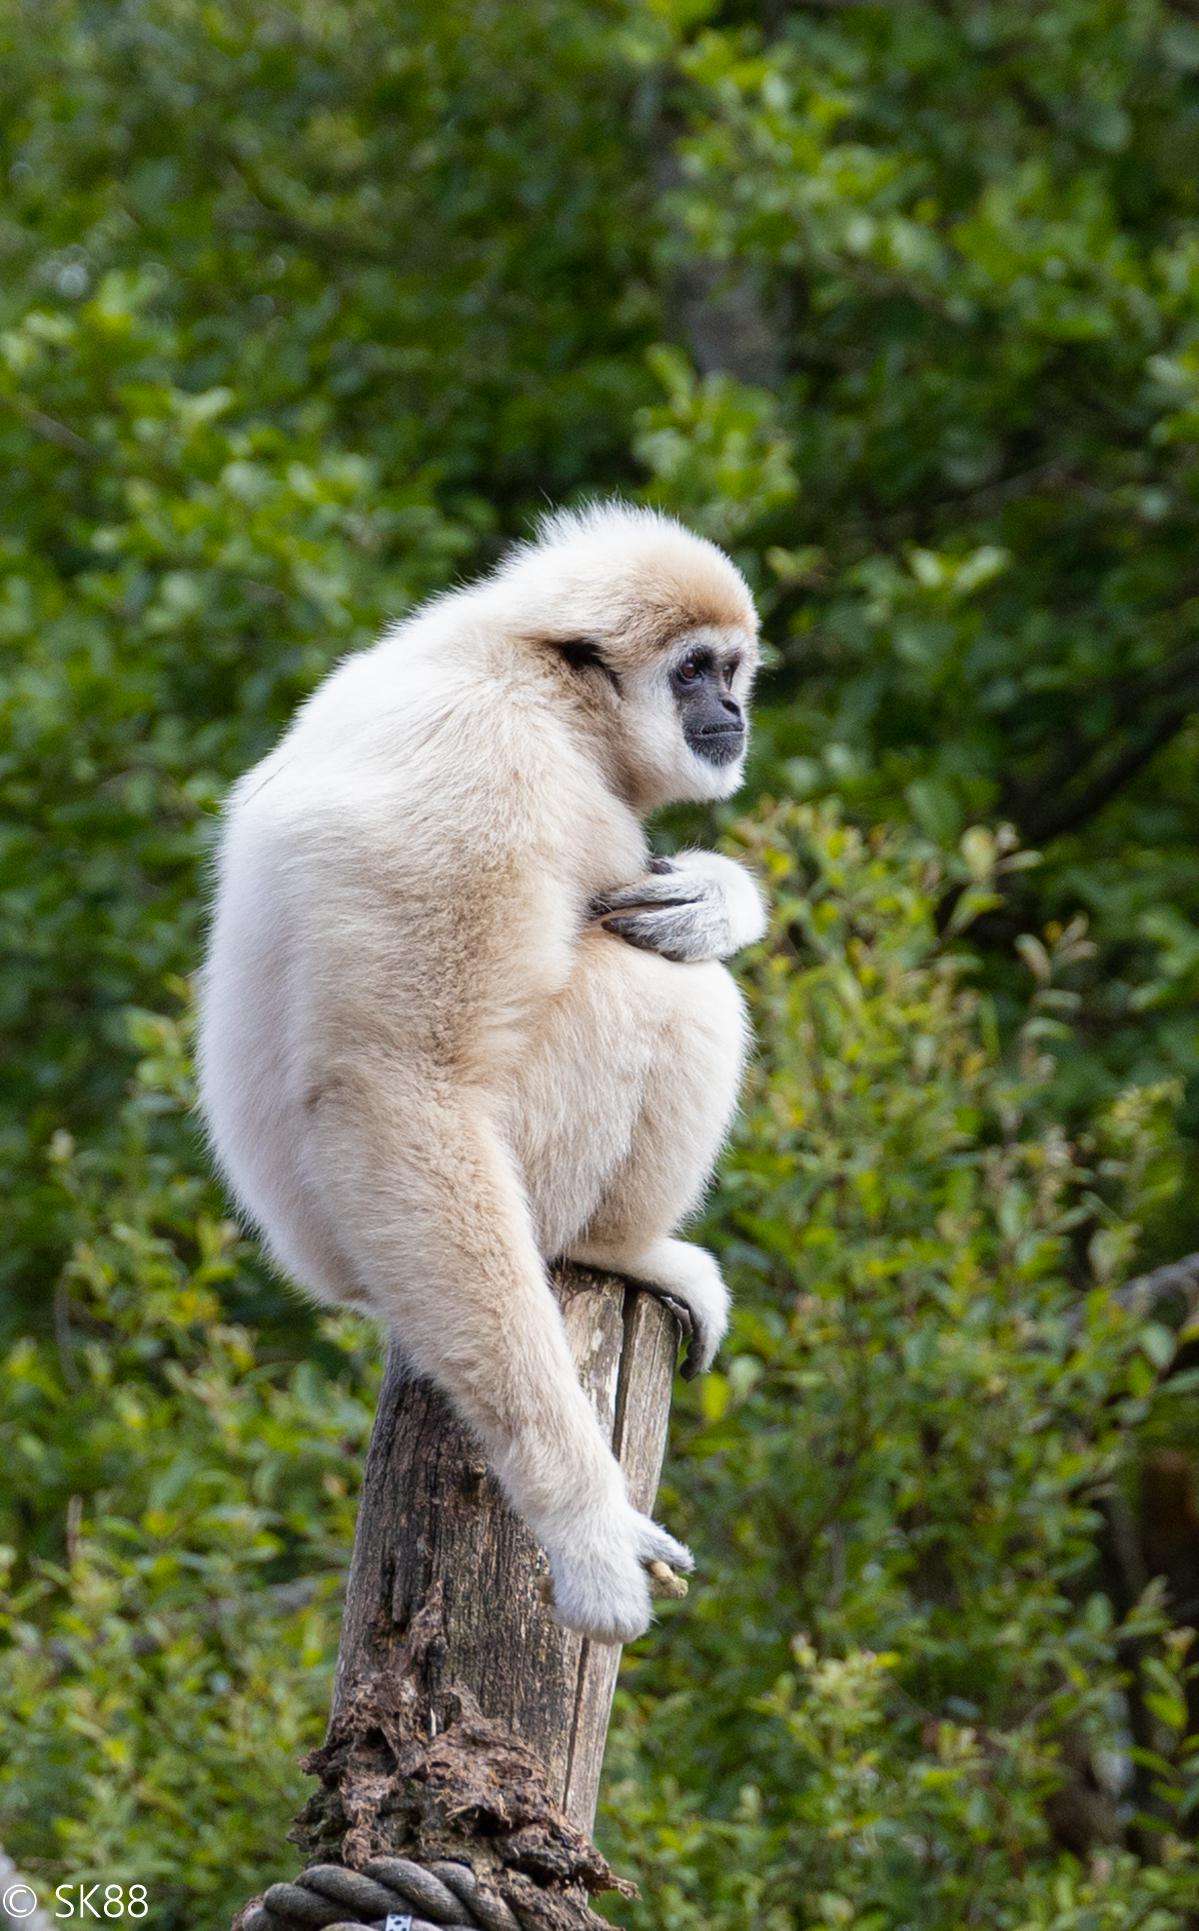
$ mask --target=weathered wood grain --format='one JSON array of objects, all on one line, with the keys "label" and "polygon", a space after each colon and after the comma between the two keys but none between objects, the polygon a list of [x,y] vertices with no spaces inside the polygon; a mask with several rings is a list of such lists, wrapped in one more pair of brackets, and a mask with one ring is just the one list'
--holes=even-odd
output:
[{"label": "weathered wood grain", "polygon": [[[347,1595],[331,1729],[353,1693],[402,1669],[413,1680],[429,1735],[435,1736],[453,1716],[455,1690],[466,1689],[483,1714],[528,1744],[545,1766],[550,1793],[584,1833],[592,1827],[619,1651],[591,1644],[557,1626],[538,1593],[545,1562],[528,1532],[508,1508],[476,1445],[430,1384],[410,1380],[394,1350],[388,1361],[367,1468]],[[564,1268],[555,1283],[580,1377],[625,1469],[634,1506],[651,1509],[661,1471],[678,1334],[674,1321],[658,1301],[620,1281]],[[409,1637],[418,1616],[425,1629],[432,1614],[437,1632],[414,1659]]]}]

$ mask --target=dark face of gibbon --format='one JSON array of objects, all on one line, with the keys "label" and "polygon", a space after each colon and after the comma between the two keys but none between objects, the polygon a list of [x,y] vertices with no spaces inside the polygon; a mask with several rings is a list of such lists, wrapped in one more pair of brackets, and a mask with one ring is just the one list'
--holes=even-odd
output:
[{"label": "dark face of gibbon", "polygon": [[690,752],[719,768],[738,762],[746,745],[746,717],[736,689],[743,654],[737,648],[696,641],[671,668],[671,687],[677,707],[683,736]]}]

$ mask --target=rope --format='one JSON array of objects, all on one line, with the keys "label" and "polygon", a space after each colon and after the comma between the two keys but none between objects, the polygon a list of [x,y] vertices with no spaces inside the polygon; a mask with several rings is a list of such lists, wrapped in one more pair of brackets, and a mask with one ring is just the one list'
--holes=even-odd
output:
[{"label": "rope", "polygon": [[329,1864],[311,1865],[295,1881],[273,1884],[242,1918],[242,1931],[384,1931],[494,1931],[526,1931],[526,1927],[505,1901],[481,1885],[468,1865],[442,1860],[425,1869],[400,1856],[371,1861],[361,1872]]}]

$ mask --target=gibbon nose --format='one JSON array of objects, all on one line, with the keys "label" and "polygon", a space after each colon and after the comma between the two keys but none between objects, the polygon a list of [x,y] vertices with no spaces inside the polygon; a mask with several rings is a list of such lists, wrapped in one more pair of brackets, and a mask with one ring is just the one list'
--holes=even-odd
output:
[{"label": "gibbon nose", "polygon": [[740,706],[736,700],[728,696],[722,696],[719,701],[721,714],[704,723],[700,732],[701,737],[721,737],[743,732],[744,728],[743,714]]}]

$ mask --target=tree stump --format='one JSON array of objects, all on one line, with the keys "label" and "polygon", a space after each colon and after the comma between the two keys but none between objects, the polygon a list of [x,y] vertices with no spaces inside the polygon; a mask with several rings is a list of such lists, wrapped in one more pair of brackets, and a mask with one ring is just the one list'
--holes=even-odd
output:
[{"label": "tree stump", "polygon": [[[589,1842],[620,1652],[559,1628],[542,1598],[545,1558],[509,1508],[475,1443],[431,1384],[410,1378],[394,1348],[389,1355],[364,1479],[328,1735],[304,1766],[321,1779],[291,1835],[311,1860],[363,1870],[381,1858],[402,1856],[427,1866],[442,1858],[469,1864],[483,1888],[540,1931],[586,1931],[601,1925],[586,1899],[603,1889],[629,1890]],[[679,1329],[659,1300],[616,1279],[564,1266],[554,1280],[579,1375],[622,1464],[634,1507],[652,1509],[663,1458]]]}]

